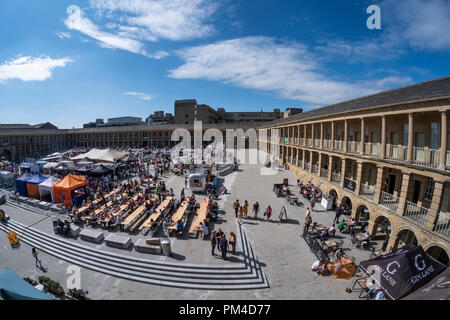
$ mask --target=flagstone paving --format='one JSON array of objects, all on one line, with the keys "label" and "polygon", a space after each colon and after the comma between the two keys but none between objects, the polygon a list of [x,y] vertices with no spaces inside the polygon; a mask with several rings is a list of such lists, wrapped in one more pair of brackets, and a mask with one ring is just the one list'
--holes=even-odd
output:
[{"label": "flagstone paving", "polygon": [[[252,216],[251,207],[255,201],[259,201],[261,209],[259,220],[248,219],[244,220],[243,227],[262,266],[270,287],[266,289],[224,291],[183,289],[151,285],[115,277],[86,269],[81,267],[81,287],[89,291],[89,296],[94,299],[265,299],[357,299],[358,293],[347,294],[344,290],[353,284],[354,278],[349,280],[339,280],[332,277],[322,277],[311,272],[311,265],[317,259],[301,236],[305,211],[310,202],[305,202],[304,207],[292,206],[284,199],[276,197],[272,189],[273,183],[280,183],[287,177],[293,191],[296,178],[291,172],[284,170],[277,171],[275,175],[260,175],[261,166],[255,165],[241,165],[240,171],[227,176],[223,182],[230,192],[219,201],[220,217],[214,228],[221,228],[228,234],[236,229],[236,222],[232,205],[236,198],[242,203],[247,199],[249,203],[249,215]],[[34,260],[31,254],[31,247],[23,243],[19,249],[12,249],[4,232],[0,232],[0,269],[8,267],[24,277],[36,278],[44,274],[59,282],[66,288],[70,286],[71,264],[42,252],[38,253],[45,271],[35,267]],[[220,257],[211,257],[209,241],[186,237],[182,239],[171,238],[174,257],[166,257],[139,253],[131,249],[127,251],[109,247],[103,244],[98,245],[80,240],[71,240],[87,246],[92,246],[98,249],[144,258],[187,263],[216,264],[243,262],[241,253],[224,262]],[[42,231],[52,233],[51,217],[46,216],[6,205],[0,206],[14,220]],[[351,246],[349,236],[345,236],[343,248],[348,255],[356,258],[357,262],[368,259],[371,252]],[[276,220],[283,205],[287,208],[288,223],[266,222],[262,214],[269,204],[273,209],[272,220]],[[320,206],[316,206],[317,211],[312,213],[313,221],[327,225],[331,225],[335,212],[323,210]],[[184,185],[184,178],[169,175],[165,180],[168,187],[173,189],[177,198]],[[130,236],[133,242],[145,236],[138,234]]]}]

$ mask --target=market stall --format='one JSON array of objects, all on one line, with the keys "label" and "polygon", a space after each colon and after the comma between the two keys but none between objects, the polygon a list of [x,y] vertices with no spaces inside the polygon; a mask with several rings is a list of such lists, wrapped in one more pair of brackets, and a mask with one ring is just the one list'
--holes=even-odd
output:
[{"label": "market stall", "polygon": [[43,182],[49,178],[49,176],[46,176],[39,174],[34,175],[31,179],[26,181],[27,195],[29,198],[40,199],[39,187],[39,184]]},{"label": "market stall", "polygon": [[79,208],[82,203],[87,197],[87,190],[86,177],[82,176],[67,175],[66,177],[59,182],[53,186],[53,188],[55,203],[59,204],[60,203],[66,206],[71,206],[75,203]]},{"label": "market stall", "polygon": [[4,187],[5,188],[10,188],[15,186],[15,182],[14,175],[12,172],[5,171],[1,171],[0,174],[0,185]]},{"label": "market stall", "polygon": [[27,188],[26,184],[28,180],[32,179],[34,175],[30,173],[26,172],[25,174],[20,177],[16,179],[16,192],[17,192],[22,196],[27,196]]},{"label": "market stall", "polygon": [[47,179],[38,185],[40,195],[40,199],[44,201],[54,203],[55,199],[53,190],[53,186],[60,182],[61,180],[52,176]]}]

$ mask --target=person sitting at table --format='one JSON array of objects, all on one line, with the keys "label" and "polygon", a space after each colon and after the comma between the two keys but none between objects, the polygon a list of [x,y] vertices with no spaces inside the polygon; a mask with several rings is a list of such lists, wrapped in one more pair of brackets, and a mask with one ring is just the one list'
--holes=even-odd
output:
[{"label": "person sitting at table", "polygon": [[319,238],[321,242],[324,242],[327,238],[328,240],[329,235],[330,235],[328,231],[329,230],[325,230],[320,234]]},{"label": "person sitting at table", "polygon": [[346,220],[344,219],[340,221],[338,225],[338,230],[339,228],[340,232],[342,232],[347,228],[347,224],[348,225]]},{"label": "person sitting at table", "polygon": [[335,224],[332,224],[332,228],[331,226],[328,230],[328,234],[331,235],[335,235],[336,230],[335,229]]},{"label": "person sitting at table", "polygon": [[335,252],[334,257],[334,261],[336,262],[340,260],[345,254],[342,248],[338,248]]},{"label": "person sitting at table", "polygon": [[176,232],[177,234],[181,232],[183,232],[184,226],[183,220],[181,219],[180,219],[177,224],[176,228]]},{"label": "person sitting at table", "polygon": [[367,231],[363,234],[364,240],[362,241],[366,243],[364,244],[369,244],[370,240],[370,235],[368,231]]},{"label": "person sitting at table", "polygon": [[98,216],[96,212],[94,210],[94,214],[93,212],[91,219],[89,221],[90,225],[91,224],[95,223],[98,219]]},{"label": "person sitting at table", "polygon": [[321,260],[316,260],[313,264],[311,268],[312,268],[312,271],[317,273],[318,274],[322,274],[324,270],[325,265],[323,261]]}]

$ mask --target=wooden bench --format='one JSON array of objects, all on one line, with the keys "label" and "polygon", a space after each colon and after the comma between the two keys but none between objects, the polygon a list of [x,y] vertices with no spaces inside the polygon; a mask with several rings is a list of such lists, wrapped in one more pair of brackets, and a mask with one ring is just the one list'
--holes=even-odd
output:
[{"label": "wooden bench", "polygon": [[189,232],[191,234],[197,233],[201,231],[200,222],[204,223],[203,222],[206,218],[208,209],[209,199],[207,198],[200,203],[200,207],[197,211],[197,215],[191,225]]},{"label": "wooden bench", "polygon": [[174,197],[169,196],[159,205],[153,214],[151,214],[139,228],[139,232],[140,231],[145,228],[150,228],[151,226],[152,220],[154,221],[152,222],[157,222],[160,220],[161,216],[161,211],[165,210],[169,203],[173,198]]},{"label": "wooden bench", "polygon": [[180,205],[178,209],[174,215],[173,214],[172,219],[175,224],[168,227],[170,233],[176,231],[177,227],[176,225],[180,220],[184,218],[183,229],[184,230],[187,224],[186,210],[187,210],[189,202],[188,200],[184,200]]}]

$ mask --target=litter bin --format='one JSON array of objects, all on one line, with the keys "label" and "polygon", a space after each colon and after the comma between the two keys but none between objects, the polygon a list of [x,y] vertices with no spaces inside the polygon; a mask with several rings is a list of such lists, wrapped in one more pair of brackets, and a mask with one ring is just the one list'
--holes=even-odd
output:
[{"label": "litter bin", "polygon": [[171,254],[171,243],[169,239],[161,239],[160,243],[162,250],[163,255],[166,256],[170,256]]}]

